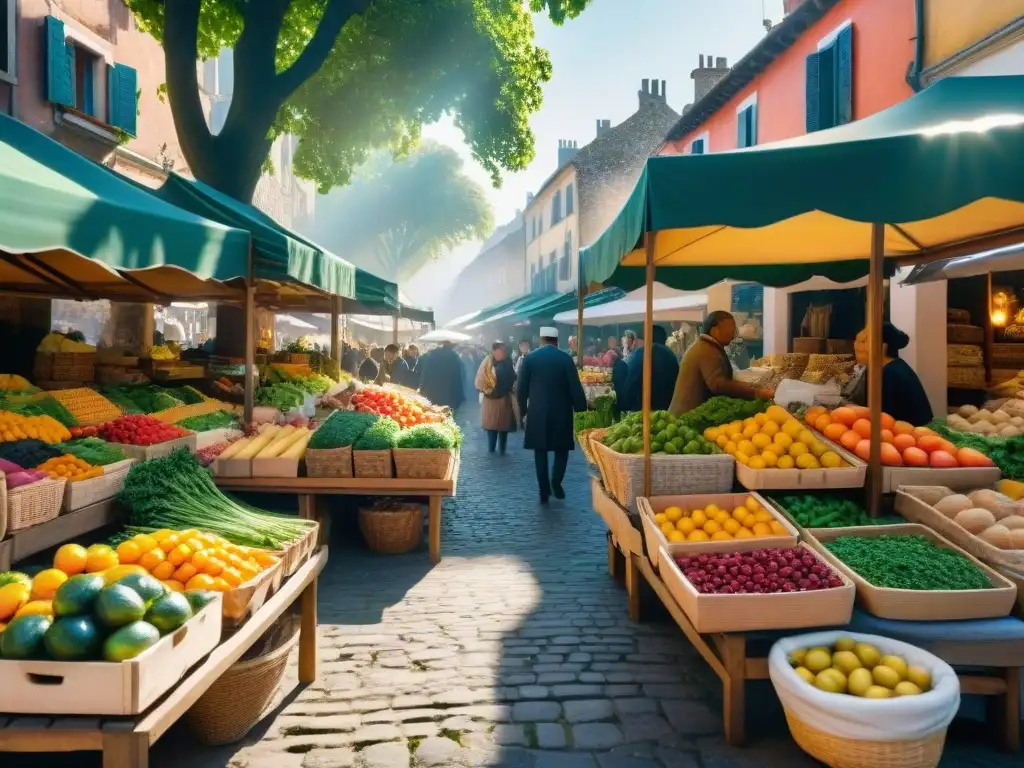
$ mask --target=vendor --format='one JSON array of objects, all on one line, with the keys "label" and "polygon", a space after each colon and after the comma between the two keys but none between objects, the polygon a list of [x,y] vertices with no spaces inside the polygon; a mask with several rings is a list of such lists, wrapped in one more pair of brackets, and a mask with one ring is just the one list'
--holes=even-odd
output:
[{"label": "vendor", "polygon": [[[933,412],[928,398],[920,379],[908,363],[898,357],[899,351],[909,344],[909,336],[889,322],[885,322],[882,327],[883,357],[882,384],[882,411],[892,416],[895,420],[908,422],[915,426],[924,426],[932,420]],[[865,367],[858,379],[853,382],[848,395],[849,399],[857,404],[867,406],[868,330],[864,329],[856,336],[855,349],[856,362]]]},{"label": "vendor", "polygon": [[656,324],[653,328],[653,344],[649,347],[645,345],[638,345],[630,356],[627,365],[624,399],[621,408],[626,411],[640,411],[642,407],[643,375],[643,359],[649,348],[652,359],[651,409],[655,411],[668,409],[673,397],[673,388],[678,377],[679,363],[675,356],[666,345],[667,335],[666,329]]},{"label": "vendor", "polygon": [[750,385],[733,379],[733,368],[725,350],[736,336],[737,328],[735,320],[729,312],[719,310],[709,314],[703,323],[702,334],[686,353],[680,366],[669,411],[677,416],[694,409],[713,396],[724,396],[747,399],[772,399],[775,390],[768,388],[756,388]]}]

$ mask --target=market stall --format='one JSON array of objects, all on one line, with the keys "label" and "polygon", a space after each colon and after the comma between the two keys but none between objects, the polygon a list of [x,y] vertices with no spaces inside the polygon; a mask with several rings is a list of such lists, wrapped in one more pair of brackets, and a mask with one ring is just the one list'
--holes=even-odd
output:
[{"label": "market stall", "polygon": [[[1024,622],[1009,615],[1018,603],[1018,583],[1003,569],[1015,546],[1016,502],[992,488],[1000,473],[980,451],[964,450],[925,426],[897,423],[882,411],[881,388],[883,276],[891,266],[969,253],[1024,240],[1024,168],[1006,159],[1024,157],[1024,77],[949,79],[882,113],[827,131],[743,152],[650,159],[628,203],[606,233],[580,255],[585,278],[628,288],[646,284],[645,332],[651,334],[654,276],[675,288],[697,289],[727,277],[776,286],[794,284],[818,274],[844,283],[868,272],[869,408],[786,409],[760,401],[717,402],[678,416],[650,410],[650,364],[645,357],[644,413],[589,438],[606,495],[643,534],[643,555],[626,555],[723,682],[727,737],[742,741],[744,680],[768,676],[776,688],[796,742],[813,756],[831,764],[840,750],[844,765],[875,766],[887,758],[903,765],[935,766],[962,692],[991,697],[990,715],[1008,749],[1019,749]],[[751,197],[721,204],[692,192],[733,178]],[[900,490],[897,520],[880,517],[884,490]],[[929,727],[908,730],[899,716],[911,708],[929,718]],[[878,187],[866,168],[883,167],[900,183]],[[824,166],[847,183],[827,189],[816,183]],[[869,733],[841,725],[852,718],[875,724]],[[713,462],[732,458],[735,473],[712,470]],[[867,503],[850,510],[867,476]],[[910,483],[926,487],[922,500],[912,496]],[[749,492],[731,497],[734,479]],[[630,594],[631,613],[640,606],[638,595]],[[874,652],[842,656],[863,646]]]}]

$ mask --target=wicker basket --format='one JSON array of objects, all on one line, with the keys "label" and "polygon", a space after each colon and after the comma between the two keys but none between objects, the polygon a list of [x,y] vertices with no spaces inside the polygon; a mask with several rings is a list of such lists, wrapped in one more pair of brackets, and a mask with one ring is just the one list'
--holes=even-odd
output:
[{"label": "wicker basket", "polygon": [[7,510],[8,532],[12,533],[54,520],[59,516],[64,497],[65,479],[44,479],[34,483],[7,490]]},{"label": "wicker basket", "polygon": [[393,453],[397,478],[414,479],[444,479],[448,477],[455,460],[455,451],[443,449],[394,449]]},{"label": "wicker basket", "polygon": [[353,478],[353,463],[352,456],[353,452],[350,445],[342,448],[324,449],[308,449],[305,454],[305,460],[307,476],[317,478]]},{"label": "wicker basket", "polygon": [[981,345],[984,341],[984,330],[982,327],[964,324],[947,324],[947,344],[975,345]]},{"label": "wicker basket", "polygon": [[590,446],[591,435],[597,433],[602,437],[606,430],[595,428],[581,430],[577,436],[577,440],[583,453],[584,457],[588,463],[597,466],[597,461]]},{"label": "wicker basket", "polygon": [[394,470],[391,449],[386,450],[352,450],[354,469],[354,477],[359,478],[394,478]]},{"label": "wicker basket", "polygon": [[984,360],[982,348],[980,346],[969,344],[953,344],[951,343],[947,345],[947,365],[950,367],[966,367],[979,366],[983,365]]},{"label": "wicker basket", "polygon": [[39,380],[60,382],[65,381],[76,381],[83,382],[92,381],[98,354],[93,352],[60,352],[56,353],[37,353],[35,359],[33,378]]},{"label": "wicker basket", "polygon": [[421,505],[410,503],[395,503],[391,504],[381,504],[371,508],[359,508],[359,527],[370,550],[380,554],[404,554],[418,547],[422,538],[423,514]]},{"label": "wicker basket", "polygon": [[8,515],[7,494],[5,474],[0,471],[0,542],[7,535]]},{"label": "wicker basket", "polygon": [[298,641],[298,626],[296,622],[290,638],[269,653],[252,659],[237,662],[224,672],[186,713],[186,721],[200,742],[208,746],[217,746],[235,743],[243,738],[259,721],[278,690],[286,670],[289,654]]},{"label": "wicker basket", "polygon": [[796,354],[820,354],[825,352],[825,338],[813,337],[797,337],[793,339],[793,352]]},{"label": "wicker basket", "polygon": [[288,363],[295,365],[310,365],[310,355],[302,353],[290,353],[288,359]]},{"label": "wicker basket", "polygon": [[909,741],[863,741],[841,738],[821,731],[801,721],[787,710],[785,714],[792,736],[801,749],[820,762],[833,768],[935,768],[939,763],[944,747],[946,733],[944,729],[921,740]]},{"label": "wicker basket", "polygon": [[118,494],[122,489],[129,470],[134,463],[135,459],[128,459],[113,463],[104,467],[104,474],[98,477],[75,482],[66,482],[63,499],[63,511],[68,512],[83,508],[92,504],[112,498]]},{"label": "wicker basket", "polygon": [[947,366],[947,383],[948,387],[965,389],[985,389],[986,384],[985,371],[984,366],[975,366],[971,367],[961,366]]}]

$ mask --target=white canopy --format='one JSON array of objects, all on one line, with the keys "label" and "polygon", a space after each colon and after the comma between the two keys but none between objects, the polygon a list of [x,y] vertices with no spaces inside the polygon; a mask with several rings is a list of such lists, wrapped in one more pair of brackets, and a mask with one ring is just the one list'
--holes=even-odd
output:
[{"label": "white canopy", "polygon": [[[707,294],[690,292],[673,289],[656,281],[653,286],[654,301],[653,312],[655,322],[681,321],[702,322],[705,315],[708,298]],[[645,316],[646,298],[646,288],[641,287],[612,302],[583,309],[584,325],[599,326],[617,323],[630,323],[643,322]],[[578,319],[576,309],[555,314],[554,319],[556,323],[575,325]]]},{"label": "white canopy", "polygon": [[466,334],[447,329],[436,329],[421,336],[418,340],[427,343],[439,343],[447,341],[454,343],[469,341],[472,337]]}]

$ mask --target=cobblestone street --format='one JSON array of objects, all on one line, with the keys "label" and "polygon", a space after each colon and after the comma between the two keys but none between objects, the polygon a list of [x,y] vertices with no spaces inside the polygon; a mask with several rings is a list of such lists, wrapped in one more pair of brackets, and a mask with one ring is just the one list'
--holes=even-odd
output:
[{"label": "cobblestone street", "polygon": [[[737,750],[723,745],[720,715],[720,684],[673,623],[661,618],[638,626],[627,619],[625,592],[608,577],[603,522],[590,510],[589,475],[580,451],[571,456],[566,500],[541,509],[534,486],[531,455],[521,449],[521,435],[513,436],[507,457],[487,456],[474,408],[466,407],[462,422],[467,434],[457,501],[445,505],[442,564],[431,568],[424,549],[402,557],[373,556],[352,542],[359,536],[336,525],[330,561],[320,583],[320,675],[315,685],[299,689],[292,664],[279,705],[243,743],[223,748],[201,747],[181,724],[155,745],[151,763],[158,768],[411,768],[418,766],[502,766],[521,768],[799,768],[816,765],[791,740],[770,686],[748,688],[749,747]],[[969,740],[956,739],[942,766],[1011,766],[1020,762]],[[99,765],[92,754],[75,765]],[[38,768],[32,759],[10,764]],[[46,767],[68,764],[56,757]]]}]

